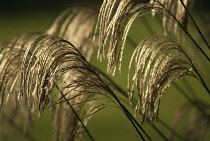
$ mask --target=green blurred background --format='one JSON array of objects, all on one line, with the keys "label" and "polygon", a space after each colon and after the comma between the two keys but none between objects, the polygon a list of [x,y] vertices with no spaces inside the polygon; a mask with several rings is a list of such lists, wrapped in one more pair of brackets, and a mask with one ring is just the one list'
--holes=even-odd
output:
[{"label": "green blurred background", "polygon": [[[36,31],[40,31],[44,33],[51,25],[57,16],[62,12],[69,7],[85,5],[99,9],[103,0],[42,0],[35,1],[31,0],[22,0],[17,1],[13,0],[0,1],[0,41],[9,41],[15,36],[25,32]],[[97,113],[93,117],[89,122],[87,126],[94,138],[98,141],[136,141],[140,140],[138,135],[130,123],[120,111],[112,108],[108,108]],[[177,88],[172,85],[164,95],[160,107],[159,116],[166,124],[171,124],[176,111],[186,102],[185,98]],[[135,21],[129,34],[130,37],[137,43],[141,40],[152,35],[163,35],[160,20],[152,18],[150,14],[145,18],[140,18]],[[38,118],[37,117],[30,132],[37,141],[51,141],[53,136],[52,134],[53,128],[52,122],[53,116],[51,111],[47,110]],[[210,98],[205,90],[200,83],[189,77],[186,77],[181,80],[176,81],[175,83],[185,90],[188,94],[195,93],[200,98],[210,103]],[[126,91],[127,89],[127,64],[134,48],[132,46],[128,41],[127,44],[124,59],[122,74],[117,73],[115,77],[113,78],[116,83]],[[204,13],[208,13],[209,5],[209,1],[205,0],[197,3],[199,6],[196,11],[195,14],[196,19],[201,26],[203,31],[210,29],[209,24],[202,21],[208,19],[209,21],[208,14],[202,14]],[[10,132],[3,132],[0,136],[0,141],[27,141],[27,139],[20,134],[14,128],[8,126],[3,128],[9,128]],[[199,66],[202,75],[205,77],[206,84],[210,85],[209,71],[210,69],[209,62],[205,62]],[[162,141],[161,137],[148,125],[143,125],[148,134],[156,141]],[[106,72],[106,61],[99,63],[96,59],[96,50],[91,59],[91,63],[97,66]],[[166,136],[169,132],[157,122],[156,124]],[[197,35],[193,30],[193,26],[190,25],[191,33]],[[82,140],[85,141],[89,139],[84,136]],[[138,116],[135,118],[140,122],[140,117]],[[198,17],[199,13],[203,15],[203,17]],[[185,84],[189,82],[190,86]],[[190,47],[191,52],[194,52]],[[127,107],[131,107],[128,104]],[[131,111],[133,113],[132,108]]]}]

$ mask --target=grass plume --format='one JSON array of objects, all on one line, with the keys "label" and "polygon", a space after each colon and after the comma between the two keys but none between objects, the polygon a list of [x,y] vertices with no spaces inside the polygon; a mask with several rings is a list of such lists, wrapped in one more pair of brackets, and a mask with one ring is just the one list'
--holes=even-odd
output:
[{"label": "grass plume", "polygon": [[[149,123],[150,127],[164,140],[172,140],[177,138],[185,140],[201,140],[205,138],[209,123],[209,105],[202,102],[191,99],[183,90],[176,85],[172,85],[191,103],[185,105],[175,118],[174,124],[170,127],[162,120],[158,116],[160,104],[167,89],[173,82],[187,76],[191,76],[210,94],[207,80],[194,63],[196,56],[192,57],[186,48],[196,47],[205,60],[209,60],[209,54],[203,46],[192,36],[187,28],[188,18],[192,21],[192,24],[206,46],[209,47],[207,39],[201,31],[191,14],[191,9],[194,1],[184,0],[151,0],[147,3],[143,3],[135,0],[104,0],[99,11],[92,8],[83,6],[70,8],[59,15],[45,33],[37,32],[32,32],[24,33],[14,38],[9,42],[0,42],[0,118],[6,121],[27,138],[33,140],[33,137],[28,132],[34,119],[41,114],[47,109],[51,109],[54,116],[54,120],[53,124],[54,130],[53,141],[80,141],[85,132],[89,140],[95,140],[94,134],[87,127],[88,120],[98,112],[107,108],[116,108],[128,119],[138,136],[139,140],[154,140],[150,132],[144,129],[144,123]],[[152,13],[154,15],[159,12],[162,17],[163,32],[159,35],[151,29],[150,30],[154,35],[146,38],[137,43],[129,35],[130,30],[135,20],[138,19],[143,22],[142,17]],[[100,72],[101,67],[97,64],[91,65],[90,58],[93,52],[98,47],[98,53],[96,58],[107,61],[107,74],[103,71]],[[118,85],[114,79],[119,77],[114,76],[117,69],[125,69],[123,65],[124,61],[127,66],[125,70],[126,75],[121,77],[126,80],[127,84],[128,92],[125,92],[126,84],[123,86]],[[176,37],[182,32],[187,35],[187,39],[191,39],[189,45]],[[168,135],[158,127],[154,121],[162,124],[171,134]],[[128,52],[130,46],[126,42],[130,40],[135,48],[131,56],[130,54],[133,49]],[[144,34],[141,30],[147,26],[137,26],[138,33]],[[169,31],[175,35],[174,38],[167,35]],[[127,64],[124,59],[130,59]],[[108,75],[109,72],[114,75],[112,77]],[[185,85],[188,90],[192,88]],[[178,131],[183,128],[185,132]],[[134,116],[130,113],[134,111]],[[5,124],[1,124],[2,129]],[[193,130],[197,128],[201,131]],[[108,82],[103,79],[105,77]],[[182,114],[186,112],[186,116]]]}]

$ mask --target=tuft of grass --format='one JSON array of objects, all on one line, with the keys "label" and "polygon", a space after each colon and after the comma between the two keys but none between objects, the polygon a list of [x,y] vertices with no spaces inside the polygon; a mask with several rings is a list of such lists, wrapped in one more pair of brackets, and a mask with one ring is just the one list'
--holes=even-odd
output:
[{"label": "tuft of grass", "polygon": [[[51,27],[43,33],[39,32],[27,32],[15,37],[9,42],[0,42],[0,118],[16,130],[28,140],[34,140],[38,139],[31,134],[33,121],[38,117],[47,109],[51,109],[53,116],[53,140],[57,141],[86,140],[97,140],[91,129],[87,125],[88,121],[97,114],[95,113],[107,111],[103,109],[116,109],[124,119],[126,119],[132,128],[136,139],[143,140],[155,140],[157,135],[162,140],[204,140],[208,138],[209,124],[209,104],[203,100],[199,90],[193,89],[192,82],[180,80],[189,76],[194,78],[195,84],[200,86],[203,93],[210,94],[208,79],[204,77],[205,73],[201,72],[209,68],[209,45],[207,39],[207,33],[203,33],[198,25],[191,12],[194,1],[182,0],[177,1],[153,0],[144,3],[134,0],[103,0],[100,10],[82,6],[69,8],[57,17]],[[186,103],[177,115],[172,115],[174,112],[170,106],[160,106],[164,102],[164,98],[170,94],[170,85],[176,92],[182,95]],[[175,119],[170,127],[168,120],[157,113],[163,113]],[[153,21],[160,23],[162,21],[163,32],[155,28]],[[135,33],[146,34],[132,38],[132,28],[136,24]],[[165,108],[168,110],[170,115],[160,111]],[[200,57],[192,55],[196,50]],[[107,112],[111,118],[115,113]],[[176,84],[183,81],[185,83],[181,86]],[[156,17],[153,19],[147,17],[152,15]],[[205,66],[201,65],[203,62],[207,62]],[[186,27],[189,22],[190,28]],[[192,34],[195,30],[197,34]],[[100,61],[100,66],[96,59]],[[192,79],[187,77],[187,81]],[[142,23],[135,22],[139,20]],[[198,133],[198,128],[201,129]]]}]

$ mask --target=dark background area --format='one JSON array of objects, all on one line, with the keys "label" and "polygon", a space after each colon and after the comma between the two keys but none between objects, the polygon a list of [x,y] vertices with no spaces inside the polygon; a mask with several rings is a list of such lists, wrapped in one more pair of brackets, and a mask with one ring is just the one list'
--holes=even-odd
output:
[{"label": "dark background area", "polygon": [[[102,3],[103,0],[1,0],[0,3],[0,7],[4,9],[13,8],[17,8],[17,9],[22,7],[26,8],[26,5],[29,8],[35,8],[54,7],[58,7],[66,5],[67,6],[66,4],[74,5],[76,4],[89,3],[89,4],[94,3]],[[201,9],[210,10],[210,1],[208,0],[195,0],[195,7]],[[148,0],[137,0],[136,2],[140,3],[144,3],[150,1]]]}]

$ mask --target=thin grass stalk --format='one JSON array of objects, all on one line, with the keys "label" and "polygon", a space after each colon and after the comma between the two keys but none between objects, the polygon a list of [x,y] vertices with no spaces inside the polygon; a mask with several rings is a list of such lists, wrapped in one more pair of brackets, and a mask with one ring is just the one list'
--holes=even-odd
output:
[{"label": "thin grass stalk", "polygon": [[[82,68],[80,69],[85,70],[93,75],[96,79],[93,79],[99,81],[100,81],[100,85],[96,83],[93,84],[96,84],[101,89],[105,92],[111,95],[119,105],[123,111],[123,112],[127,117],[130,121],[138,133],[140,137],[144,140],[143,136],[138,129],[132,119],[127,112],[121,102],[111,89],[108,86],[93,69],[91,66],[85,59],[78,51],[73,45],[66,41],[61,39],[54,36],[51,36],[43,35],[37,38],[40,39],[41,39],[41,45],[43,45],[45,46],[43,50],[44,51],[43,53],[45,53],[45,51],[44,49],[49,46],[53,47],[54,48],[57,43],[64,43],[71,46],[73,48],[73,52],[70,54],[77,55],[81,58],[75,58],[76,60],[79,59],[79,63],[82,63],[80,67],[80,65],[78,66],[68,66],[70,67],[66,70],[77,69]],[[39,107],[40,110],[42,111],[45,106],[44,104],[43,107]],[[50,83],[54,82],[56,80],[51,80],[50,78]],[[74,83],[79,84],[75,79]],[[40,47],[40,43],[36,46]],[[73,86],[74,88],[79,87],[77,86]],[[72,58],[73,60],[71,61],[74,61],[74,58]],[[47,78],[45,77],[46,80],[49,77],[49,76]],[[54,54],[50,54],[48,55],[52,55]],[[46,85],[48,84],[43,83]],[[45,104],[49,103],[47,102],[48,103],[43,103]],[[29,67],[28,69],[31,67],[27,66]],[[66,98],[65,101],[67,100]],[[41,53],[43,52],[39,52]],[[40,61],[42,61],[41,59]],[[47,67],[46,69],[48,69]],[[90,75],[89,73],[88,75]],[[53,84],[49,84],[51,85]],[[51,90],[51,86],[50,87]],[[96,85],[95,87],[97,87]],[[51,42],[52,41],[54,42]],[[49,44],[46,44],[47,43]],[[32,66],[33,68],[33,65]],[[62,69],[61,70],[62,72]],[[81,81],[82,83],[82,80]]]},{"label": "thin grass stalk", "polygon": [[[168,12],[174,19],[177,23],[185,32],[191,39],[199,49],[202,53],[204,53],[203,55],[210,61],[208,57],[202,49],[193,38],[189,33],[184,27],[176,18],[163,4],[156,0],[155,0],[157,3],[161,5],[164,9],[168,11]],[[200,74],[196,67],[195,67],[193,62],[190,58],[184,51],[183,49],[183,51],[190,61],[192,66],[193,66],[193,68],[200,79],[199,79],[202,84],[210,96],[210,89],[209,91],[208,87],[203,79]],[[135,47],[138,45],[132,40],[133,39],[128,36],[128,38],[127,38],[133,46],[134,47]],[[185,6],[185,8],[188,14],[189,12],[189,15],[191,15],[189,11],[188,11],[182,0],[179,1],[182,1],[182,5]],[[197,25],[192,16],[190,16],[191,18],[194,22],[195,26],[197,26]],[[208,44],[205,44],[209,47],[208,43],[206,42]],[[200,31],[199,29],[198,27],[198,31]],[[202,32],[201,35],[202,36],[203,36]],[[203,38],[204,40],[205,42],[205,38]]]},{"label": "thin grass stalk", "polygon": [[64,99],[71,109],[81,124],[83,128],[84,128],[90,139],[90,140],[94,141],[94,139],[90,132],[89,131],[86,127],[83,122],[78,115],[70,103],[68,99],[66,99],[65,95],[63,93],[59,88],[57,84],[55,84],[55,85],[57,89]]},{"label": "thin grass stalk", "polygon": [[[143,129],[140,125],[130,113],[126,108],[116,96],[113,92],[112,95],[117,102],[120,106],[121,107],[124,114],[125,114],[132,124],[142,139],[143,140],[145,140],[143,136],[140,132],[139,129],[143,131],[142,132],[146,135],[149,140],[151,140],[151,139],[148,135]],[[70,104],[69,99],[68,99],[65,97],[67,94],[64,95],[60,89],[59,88],[57,84],[56,85],[56,86],[59,92],[61,91],[61,94],[64,99],[63,103],[64,102],[68,102],[67,103],[70,107],[74,113],[75,115],[79,117],[75,110],[73,109],[72,105],[76,105],[74,104]],[[193,67],[196,71],[197,74],[200,79],[199,79],[202,84],[202,85],[206,85],[204,86],[208,93],[210,94],[209,91],[208,87],[205,83],[198,71],[197,71],[195,66],[193,64],[192,62]],[[112,85],[116,86],[117,90],[121,92],[122,94],[123,90],[120,87],[114,84]],[[80,118],[79,121],[80,119],[80,123],[83,127],[84,126],[83,122]],[[159,135],[163,137],[163,139],[166,139],[164,135]],[[155,127],[154,128],[157,132],[159,132]],[[111,81],[112,81],[112,79],[108,79]],[[124,95],[123,93],[123,96],[126,96],[126,94]],[[95,99],[91,99],[91,101],[93,100]],[[83,103],[81,102],[77,104]],[[187,32],[187,31],[188,30],[184,31]],[[209,47],[208,44],[207,46]],[[191,61],[190,58],[189,60]],[[86,102],[89,100],[85,101]],[[153,127],[153,123],[152,126]]]},{"label": "thin grass stalk", "polygon": [[[144,137],[142,135],[133,121],[132,117],[128,111],[124,106],[125,105],[120,104],[121,108],[122,108],[124,113],[130,121],[139,135],[142,140],[145,141]],[[145,130],[142,130],[144,128],[140,128],[143,132],[144,133],[147,133],[143,131]],[[141,126],[140,125],[140,127],[141,127]],[[149,137],[149,139],[150,139],[150,138]]]},{"label": "thin grass stalk", "polygon": [[141,126],[135,119],[128,110],[124,107],[124,108],[134,122],[136,125],[137,123],[137,126],[141,129],[139,130],[143,130],[142,131],[149,140],[152,141],[151,137],[145,132],[147,131],[144,131],[144,130]]},{"label": "thin grass stalk", "polygon": [[[116,90],[122,94],[127,100],[128,96],[124,90],[120,87],[108,76],[102,72],[99,73],[102,73],[103,76],[111,82],[112,86],[114,86]],[[149,123],[150,126],[158,133],[159,133],[162,138],[167,141],[168,140],[166,136],[152,123]],[[152,140],[146,132],[145,132],[141,126],[131,114],[129,113],[132,118],[137,125],[141,130],[143,130],[144,134],[146,135],[149,140]],[[161,124],[164,123],[164,125],[167,125],[163,122],[162,121]],[[136,103],[138,102],[133,102]],[[160,120],[159,118],[158,121]]]},{"label": "thin grass stalk", "polygon": [[[205,89],[208,93],[210,96],[210,89],[209,91],[208,87],[202,77],[197,69],[194,64],[190,57],[186,54],[184,50],[183,49],[183,53],[186,55],[190,62],[192,66],[199,78],[198,80],[199,80],[204,87]],[[135,49],[137,45],[135,42],[132,38],[128,36],[128,38],[127,38],[130,43],[131,41],[131,44]]]},{"label": "thin grass stalk", "polygon": [[210,62],[210,58],[208,56],[205,52],[204,50],[203,52],[203,50],[200,46],[190,34],[184,27],[177,19],[164,5],[157,0],[153,0],[155,1],[159,4],[167,11],[170,16],[172,16],[172,18],[176,21],[179,26],[188,36],[197,47],[208,61]]},{"label": "thin grass stalk", "polygon": [[210,50],[210,47],[206,39],[201,31],[199,27],[192,16],[188,9],[184,3],[183,0],[180,0],[181,3],[184,8],[192,21],[195,27],[199,33],[205,43],[209,50]]},{"label": "thin grass stalk", "polygon": [[208,87],[203,79],[195,66],[193,64],[193,68],[200,79],[199,79],[201,83],[204,87],[210,96],[210,89],[209,91]]},{"label": "thin grass stalk", "polygon": [[[95,67],[102,75],[103,76],[109,81],[110,81],[112,86],[119,92],[127,99],[128,97],[127,93],[119,86],[107,75],[97,68]],[[179,139],[184,141],[184,138],[180,135],[174,130],[167,125],[162,119],[158,118],[157,122],[158,122],[168,130],[172,133],[178,138],[179,138]],[[156,127],[153,123],[149,123],[150,126],[158,133],[160,133],[160,135],[164,140],[168,140],[166,136],[159,130],[157,126]],[[135,120],[136,119],[132,117],[137,125],[140,126],[140,124]],[[134,103],[137,103],[137,101],[135,102],[136,99],[134,99]],[[181,88],[180,91],[182,92]],[[178,88],[177,86],[176,88]],[[175,84],[174,85],[175,87]]]},{"label": "thin grass stalk", "polygon": [[184,54],[185,54],[188,59],[190,62],[193,69],[197,75],[199,79],[198,79],[208,93],[210,96],[210,91],[204,80],[199,72],[195,66],[193,62],[190,58],[185,52],[182,48]]},{"label": "thin grass stalk", "polygon": [[[123,95],[123,97],[127,99],[128,97],[127,93],[119,86],[107,75],[104,73],[98,68],[94,67],[95,69],[99,71],[102,75],[103,76],[109,81],[110,81],[112,86],[119,92]],[[141,126],[136,120],[130,113],[128,110],[127,110],[129,114],[134,121],[137,126],[138,126],[140,130],[142,130],[146,137],[150,140],[152,140],[150,137],[144,130]],[[168,140],[166,136],[152,123],[149,123],[150,126],[158,133],[160,133],[160,135],[164,140]],[[133,103],[137,103],[137,100],[136,102],[134,98],[134,100],[135,102]],[[125,102],[127,102],[126,100]]]},{"label": "thin grass stalk", "polygon": [[[111,94],[117,102],[122,109],[123,112],[129,120],[139,135],[142,140],[145,141],[145,140],[143,136],[138,129],[134,122],[132,118],[132,116],[127,109],[121,102],[114,93],[110,88],[110,90]],[[140,125],[140,128],[146,136],[148,135],[144,133],[146,133],[143,128],[142,129]]]}]

